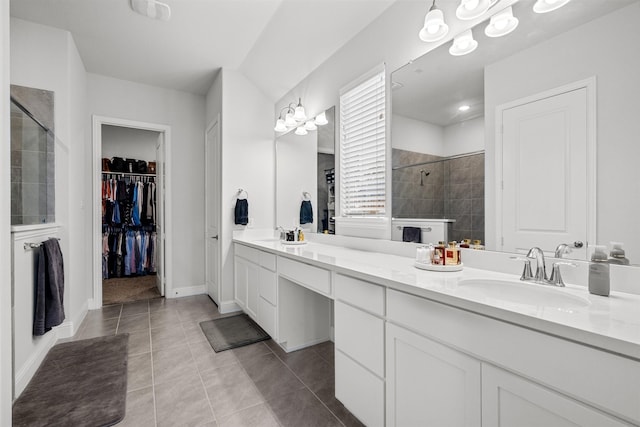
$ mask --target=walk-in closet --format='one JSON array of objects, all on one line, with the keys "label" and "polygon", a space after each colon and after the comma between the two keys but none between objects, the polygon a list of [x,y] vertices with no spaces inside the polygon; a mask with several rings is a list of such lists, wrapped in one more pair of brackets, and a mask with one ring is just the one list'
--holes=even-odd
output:
[{"label": "walk-in closet", "polygon": [[118,126],[102,125],[101,199],[102,207],[102,304],[107,305],[161,297],[161,287],[158,275],[159,264],[158,247],[159,242],[158,229],[158,196],[156,150],[160,136],[159,132]]}]

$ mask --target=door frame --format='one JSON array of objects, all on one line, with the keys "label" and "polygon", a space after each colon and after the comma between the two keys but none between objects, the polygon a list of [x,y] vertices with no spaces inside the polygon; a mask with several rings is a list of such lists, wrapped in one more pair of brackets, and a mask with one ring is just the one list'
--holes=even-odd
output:
[{"label": "door frame", "polygon": [[597,107],[596,76],[570,83],[496,106],[495,115],[495,127],[496,131],[495,144],[495,189],[496,225],[495,234],[496,250],[501,251],[503,246],[502,237],[503,220],[502,216],[503,196],[503,111],[522,105],[538,101],[572,91],[586,88],[587,106],[586,104],[587,118],[587,224],[585,245],[589,254],[588,247],[596,243],[597,185],[597,149],[596,145],[597,129]]},{"label": "door frame", "polygon": [[172,251],[171,184],[171,169],[169,152],[171,152],[171,126],[97,115],[92,115],[93,167],[93,179],[92,196],[93,218],[92,236],[93,246],[93,294],[89,301],[89,309],[98,309],[102,307],[102,223],[101,186],[102,130],[102,125],[108,125],[159,132],[161,136],[161,149],[164,159],[164,222],[161,228],[165,236],[159,236],[160,240],[164,239],[164,283],[165,297],[173,296],[172,277]]},{"label": "door frame", "polygon": [[[208,246],[206,240],[208,238],[206,234],[208,231],[208,217],[206,197],[210,195],[217,198],[219,211],[216,225],[219,237],[217,241],[218,247],[218,251],[216,275],[216,284],[218,288],[218,301],[214,301],[220,308],[222,301],[222,291],[221,282],[222,278],[221,269],[221,226],[221,182],[222,178],[221,167],[222,149],[221,136],[221,115],[218,113],[215,118],[206,126],[204,137],[205,153],[205,201],[204,205],[205,223],[205,263],[209,261]],[[218,128],[217,165],[208,165],[209,146],[208,134],[217,124]],[[218,187],[210,190],[209,186],[209,174],[213,171],[217,176]],[[208,286],[206,272],[206,264],[205,266],[205,290],[208,295]]]}]

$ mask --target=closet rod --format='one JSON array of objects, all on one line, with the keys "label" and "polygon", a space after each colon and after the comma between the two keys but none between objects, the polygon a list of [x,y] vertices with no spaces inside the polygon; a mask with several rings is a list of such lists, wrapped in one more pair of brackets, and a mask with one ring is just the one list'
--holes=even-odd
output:
[{"label": "closet rod", "polygon": [[142,173],[136,173],[122,172],[118,172],[102,171],[103,176],[104,175],[111,175],[132,176],[139,176],[156,177],[156,174]]}]

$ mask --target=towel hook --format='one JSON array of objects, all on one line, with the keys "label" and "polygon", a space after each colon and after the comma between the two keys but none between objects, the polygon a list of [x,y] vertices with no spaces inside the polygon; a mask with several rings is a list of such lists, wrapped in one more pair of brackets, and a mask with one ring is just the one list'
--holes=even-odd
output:
[{"label": "towel hook", "polygon": [[248,192],[245,190],[241,188],[239,188],[236,194],[236,198],[241,198],[242,193],[246,194],[245,195],[245,199],[248,199]]},{"label": "towel hook", "polygon": [[309,201],[310,199],[311,201],[311,197],[310,193],[309,193],[305,191],[302,192],[303,200]]}]

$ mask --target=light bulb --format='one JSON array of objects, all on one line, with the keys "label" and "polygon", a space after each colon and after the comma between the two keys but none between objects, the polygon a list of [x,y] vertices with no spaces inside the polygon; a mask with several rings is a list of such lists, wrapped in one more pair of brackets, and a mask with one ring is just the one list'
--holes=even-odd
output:
[{"label": "light bulb", "polygon": [[545,13],[553,11],[567,4],[571,0],[537,0],[533,7],[534,12],[539,13]]},{"label": "light bulb", "polygon": [[273,129],[277,132],[285,132],[287,129],[286,125],[284,120],[280,118],[280,119],[277,120],[276,125]]},{"label": "light bulb", "polygon": [[457,109],[462,112],[467,111],[471,108],[470,107],[469,105],[462,105]]},{"label": "light bulb", "polygon": [[471,29],[465,31],[456,37],[455,37],[452,45],[449,50],[449,53],[454,56],[458,56],[465,55],[472,52],[477,48],[478,44],[473,38],[473,35]]},{"label": "light bulb", "polygon": [[284,121],[286,126],[291,127],[296,126],[297,123],[295,119],[294,118],[292,113],[287,113],[285,117],[285,121]]},{"label": "light bulb", "polygon": [[485,29],[485,34],[489,37],[498,37],[506,35],[515,30],[519,23],[519,20],[513,16],[512,7],[510,6],[491,17],[489,25]]},{"label": "light bulb", "polygon": [[449,29],[448,25],[444,21],[444,16],[442,11],[433,7],[425,17],[424,25],[419,34],[420,40],[427,42],[435,42],[445,37]]},{"label": "light bulb", "polygon": [[456,15],[459,19],[464,20],[471,20],[481,16],[486,13],[489,8],[494,1],[490,0],[461,0],[460,4],[456,10]]}]

